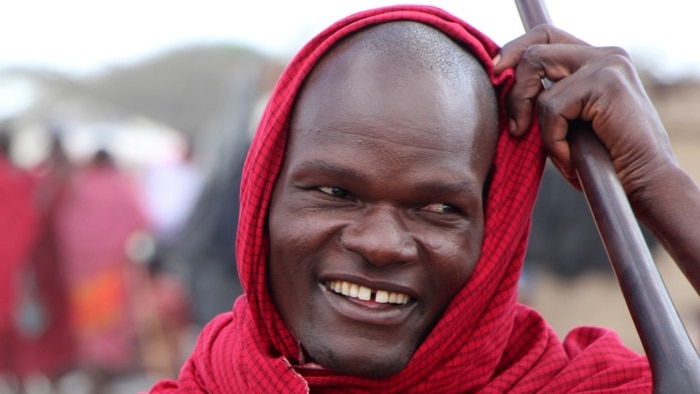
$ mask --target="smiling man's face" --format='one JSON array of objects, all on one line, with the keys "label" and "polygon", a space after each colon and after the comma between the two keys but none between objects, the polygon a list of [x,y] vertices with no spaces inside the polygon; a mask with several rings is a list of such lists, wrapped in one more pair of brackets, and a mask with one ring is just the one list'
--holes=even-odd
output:
[{"label": "smiling man's face", "polygon": [[[399,372],[438,320],[446,307],[470,276],[479,257],[484,228],[483,191],[495,147],[497,125],[494,94],[486,76],[474,59],[462,52],[432,68],[433,56],[424,53],[412,54],[411,43],[394,55],[395,44],[382,48],[362,44],[362,40],[384,32],[374,29],[359,34],[330,52],[313,71],[297,99],[291,124],[285,161],[273,193],[269,219],[270,251],[269,273],[273,299],[280,314],[311,360],[339,373],[379,378]],[[434,39],[450,40],[422,25],[403,22],[388,29],[416,29]],[[463,51],[448,41],[445,50]],[[429,56],[413,64],[418,56]]]}]

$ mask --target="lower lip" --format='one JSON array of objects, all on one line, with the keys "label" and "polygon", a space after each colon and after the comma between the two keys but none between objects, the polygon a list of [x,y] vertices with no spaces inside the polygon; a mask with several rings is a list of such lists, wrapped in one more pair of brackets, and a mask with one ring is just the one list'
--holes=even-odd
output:
[{"label": "lower lip", "polygon": [[321,286],[324,294],[330,305],[336,312],[348,319],[363,323],[381,326],[388,326],[401,324],[405,322],[416,304],[412,300],[405,304],[400,305],[385,303],[378,303],[374,301],[364,301],[354,298],[347,297],[329,290],[325,286]]}]

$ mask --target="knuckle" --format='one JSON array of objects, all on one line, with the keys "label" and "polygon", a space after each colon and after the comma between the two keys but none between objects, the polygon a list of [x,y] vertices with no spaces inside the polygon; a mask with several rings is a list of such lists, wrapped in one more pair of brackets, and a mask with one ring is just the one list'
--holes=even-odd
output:
[{"label": "knuckle", "polygon": [[610,46],[612,47],[607,47],[608,52],[609,50],[610,56],[618,56],[624,58],[628,61],[630,60],[630,57],[628,53],[624,48],[615,46]]},{"label": "knuckle", "polygon": [[614,85],[622,82],[637,74],[636,70],[630,58],[624,50],[620,49],[620,51],[612,51],[603,61],[603,66],[598,73],[600,78],[605,82]]},{"label": "knuckle", "polygon": [[617,47],[611,47],[607,49],[609,52],[605,59],[606,64],[618,70],[623,71],[628,73],[631,71],[636,70],[629,55],[624,49]]},{"label": "knuckle", "polygon": [[538,112],[542,118],[546,118],[555,113],[556,113],[557,109],[556,105],[556,101],[552,99],[548,93],[548,91],[543,91],[536,99],[536,107]]},{"label": "knuckle", "polygon": [[540,46],[536,45],[532,45],[525,49],[521,58],[521,64],[526,64],[529,68],[534,69],[539,68],[541,62],[540,58],[541,58],[538,54]]},{"label": "knuckle", "polygon": [[561,33],[561,30],[551,25],[547,24],[541,24],[532,29],[533,34],[535,34],[543,38],[543,43],[550,43],[553,41],[553,37],[555,37]]}]

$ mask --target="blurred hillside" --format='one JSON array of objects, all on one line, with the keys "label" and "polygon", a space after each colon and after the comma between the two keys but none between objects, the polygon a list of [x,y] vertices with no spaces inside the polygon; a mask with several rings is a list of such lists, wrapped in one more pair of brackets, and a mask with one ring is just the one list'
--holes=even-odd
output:
[{"label": "blurred hillside", "polygon": [[[45,70],[7,70],[0,73],[0,102],[12,107],[13,101],[23,101],[9,113],[0,111],[0,122],[9,122],[17,136],[32,135],[41,138],[51,131],[59,129],[70,148],[73,140],[96,139],[85,149],[95,151],[98,146],[109,145],[116,135],[135,128],[156,130],[177,135],[194,142],[205,152],[217,144],[214,136],[219,128],[234,127],[230,122],[238,122],[228,115],[233,107],[240,106],[257,105],[273,87],[284,63],[244,48],[220,45],[221,46],[188,47],[166,53],[129,67],[114,69],[94,77],[78,79]],[[15,152],[21,163],[30,164],[38,160],[42,152],[20,150]],[[70,133],[78,129],[89,136],[70,139]],[[236,132],[251,133],[248,124]],[[43,144],[18,144],[35,147]],[[138,138],[131,138],[136,146]]]},{"label": "blurred hillside", "polygon": [[211,46],[186,48],[172,52],[130,68],[112,71],[96,79],[84,82],[85,90],[98,99],[119,107],[126,111],[137,113],[162,122],[187,134],[197,133],[230,104],[231,95],[240,80],[252,80],[258,82],[257,95],[270,90],[281,70],[281,65],[259,54],[247,49],[228,46]]}]

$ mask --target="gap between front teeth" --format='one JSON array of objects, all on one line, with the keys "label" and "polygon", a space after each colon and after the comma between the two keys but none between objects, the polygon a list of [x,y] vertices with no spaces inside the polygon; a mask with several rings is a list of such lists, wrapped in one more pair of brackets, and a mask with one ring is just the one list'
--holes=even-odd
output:
[{"label": "gap between front teeth", "polygon": [[328,288],[337,293],[348,297],[357,298],[361,300],[368,301],[372,300],[374,294],[374,301],[378,303],[388,303],[401,305],[407,303],[410,298],[407,294],[382,290],[374,290],[370,288],[362,286],[345,281],[332,281],[328,283]]}]

